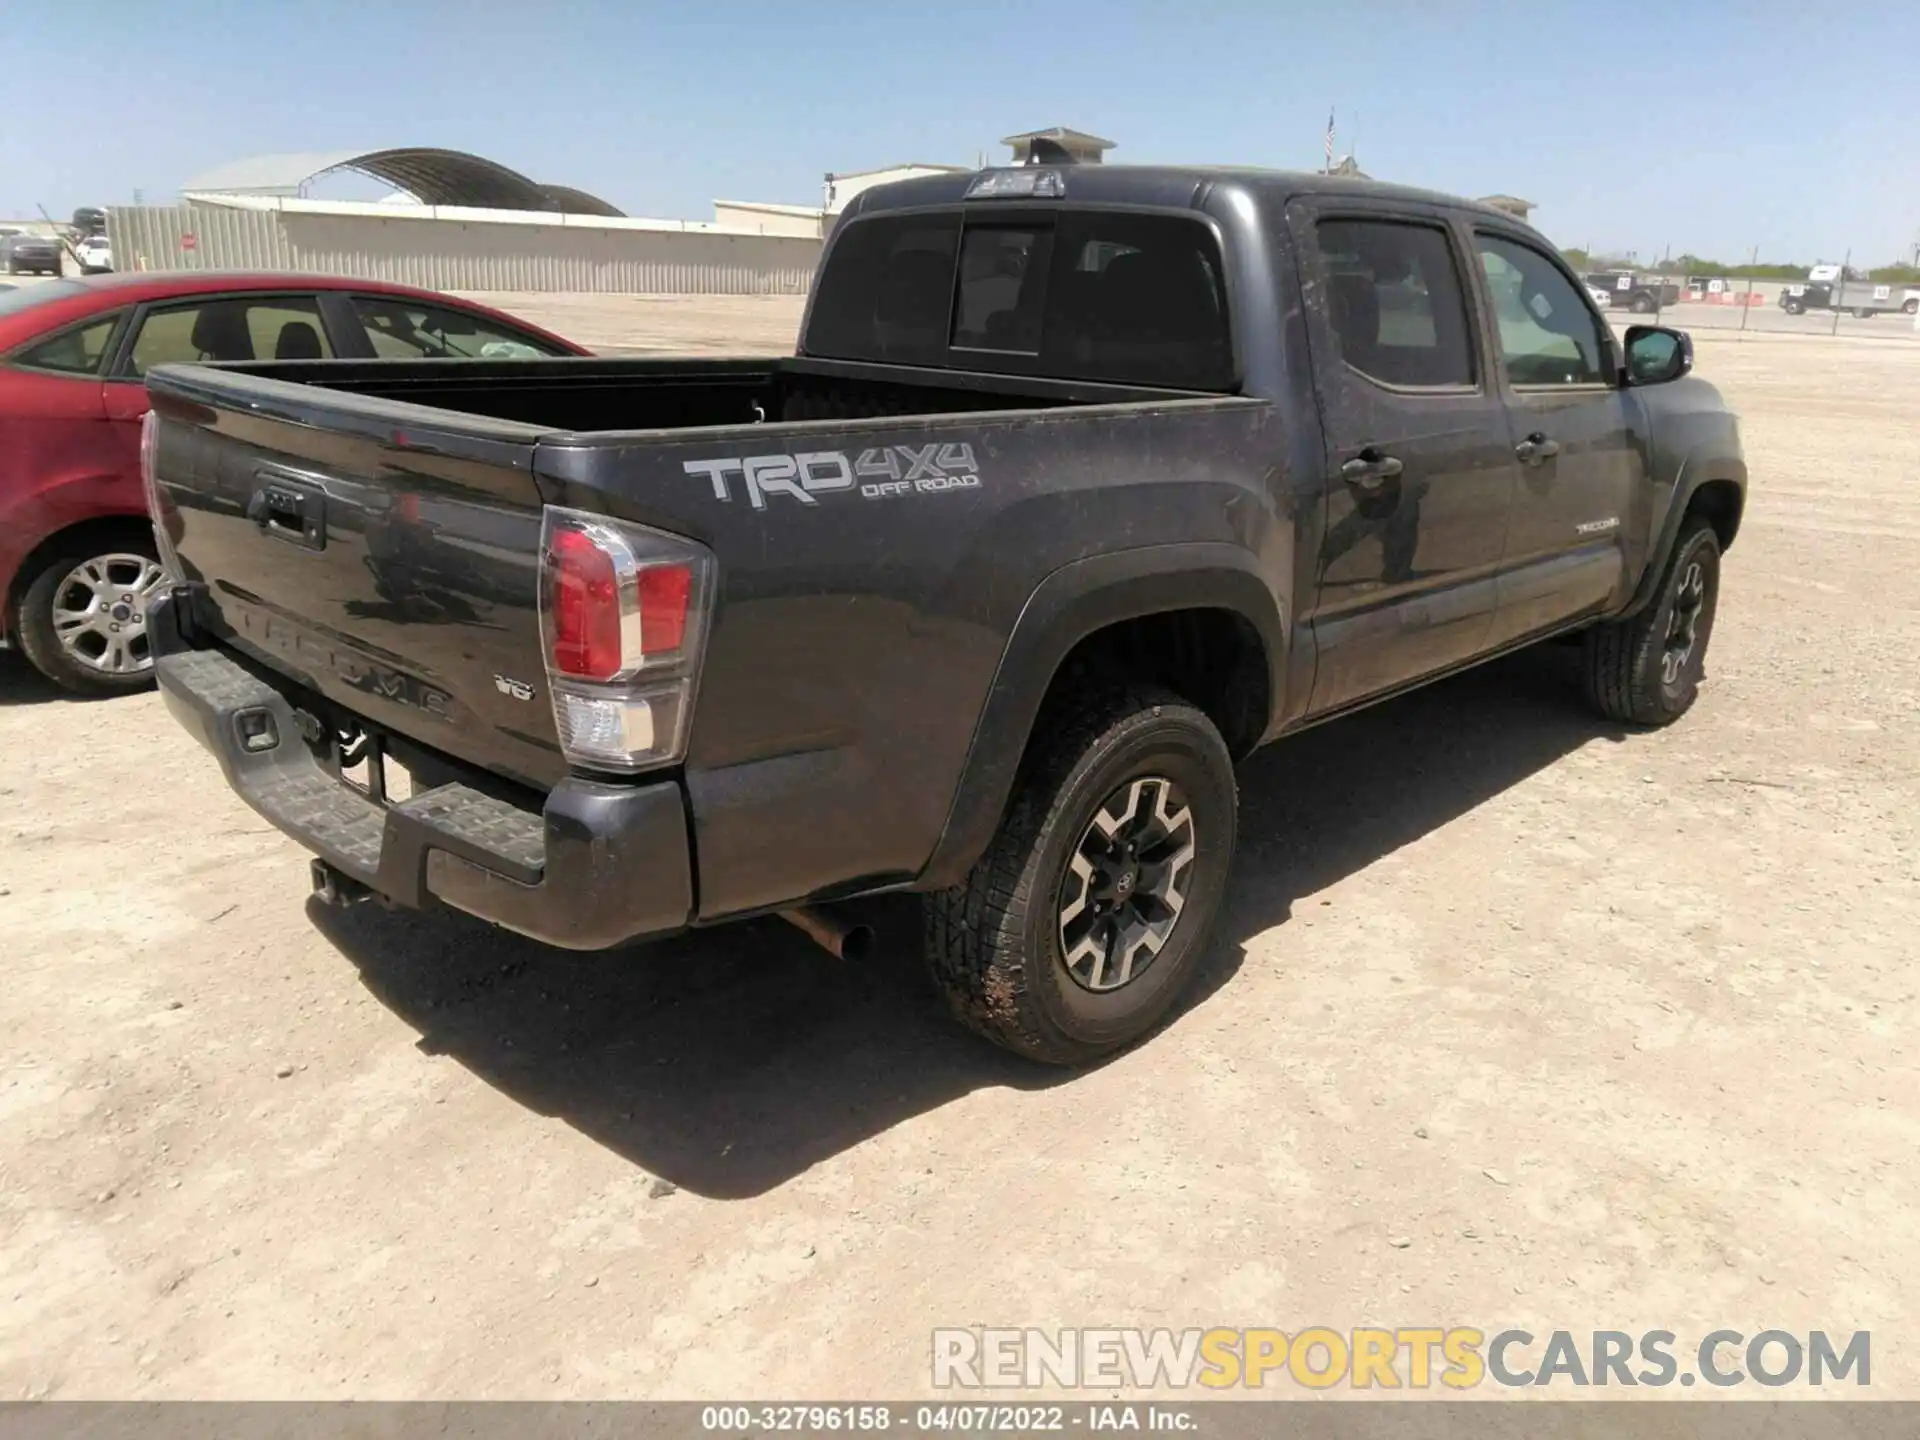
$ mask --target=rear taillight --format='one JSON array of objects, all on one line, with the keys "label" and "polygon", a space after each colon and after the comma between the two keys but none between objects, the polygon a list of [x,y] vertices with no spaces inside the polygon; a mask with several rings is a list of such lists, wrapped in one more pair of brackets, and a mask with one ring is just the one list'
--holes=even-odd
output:
[{"label": "rear taillight", "polygon": [[622,638],[622,599],[613,555],[584,530],[555,528],[548,549],[551,568],[548,574],[552,627],[548,661],[553,672],[572,678],[603,681],[617,676],[625,666]]},{"label": "rear taillight", "polygon": [[711,601],[713,558],[707,548],[680,536],[557,506],[544,511],[539,592],[544,656],[560,743],[569,760],[586,767],[633,772],[681,760]]},{"label": "rear taillight", "polygon": [[178,559],[172,527],[177,517],[158,480],[158,416],[150,409],[142,419],[139,452],[139,463],[147,507],[152,521],[156,544],[163,566],[171,579],[178,580],[182,574]]}]

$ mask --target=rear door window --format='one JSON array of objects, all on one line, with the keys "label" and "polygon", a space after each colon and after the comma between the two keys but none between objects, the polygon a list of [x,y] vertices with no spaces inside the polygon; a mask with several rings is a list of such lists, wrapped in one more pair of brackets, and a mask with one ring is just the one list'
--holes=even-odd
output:
[{"label": "rear door window", "polygon": [[316,359],[333,358],[316,300],[312,296],[273,295],[218,297],[152,310],[141,320],[127,364],[131,375],[142,376],[161,363],[226,362],[280,359]]},{"label": "rear door window", "polygon": [[1346,365],[1378,383],[1401,388],[1469,388],[1476,384],[1473,345],[1462,286],[1448,234],[1441,226],[1396,220],[1327,219],[1316,225],[1316,239],[1328,320]]},{"label": "rear door window", "polygon": [[93,318],[48,337],[17,353],[12,363],[28,368],[75,376],[98,375],[122,318],[120,311],[106,316]]}]

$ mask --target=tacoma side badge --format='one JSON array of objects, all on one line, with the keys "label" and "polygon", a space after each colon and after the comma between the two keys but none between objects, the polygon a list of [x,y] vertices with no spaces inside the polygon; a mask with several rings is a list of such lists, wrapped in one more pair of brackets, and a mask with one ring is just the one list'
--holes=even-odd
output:
[{"label": "tacoma side badge", "polygon": [[534,693],[534,688],[524,682],[497,674],[492,677],[496,688],[501,693],[522,701],[532,700]]}]

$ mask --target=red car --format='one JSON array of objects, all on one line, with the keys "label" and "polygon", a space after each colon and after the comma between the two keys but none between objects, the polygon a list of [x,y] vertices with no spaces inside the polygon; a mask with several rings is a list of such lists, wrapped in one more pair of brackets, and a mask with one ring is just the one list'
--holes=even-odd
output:
[{"label": "red car", "polygon": [[199,272],[171,274],[120,274],[57,280],[0,292],[0,633],[50,679],[72,691],[106,695],[145,687],[151,680],[141,598],[161,580],[139,473],[140,422],[148,407],[143,374],[160,362],[351,357],[405,359],[590,353],[565,339],[488,308],[410,287],[337,277]]}]

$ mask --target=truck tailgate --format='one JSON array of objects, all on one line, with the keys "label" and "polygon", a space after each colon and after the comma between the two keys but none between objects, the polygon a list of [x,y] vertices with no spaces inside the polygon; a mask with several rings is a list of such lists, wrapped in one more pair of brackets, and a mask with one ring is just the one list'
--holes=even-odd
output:
[{"label": "truck tailgate", "polygon": [[157,417],[155,477],[183,580],[204,586],[193,619],[223,641],[371,722],[476,765],[544,788],[566,774],[545,692],[537,602],[541,501],[532,470],[536,427],[206,368],[162,366],[148,378]]}]

